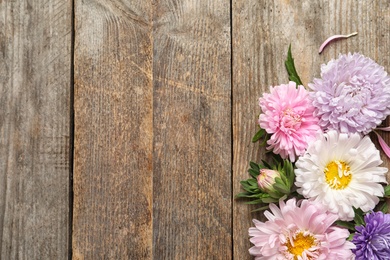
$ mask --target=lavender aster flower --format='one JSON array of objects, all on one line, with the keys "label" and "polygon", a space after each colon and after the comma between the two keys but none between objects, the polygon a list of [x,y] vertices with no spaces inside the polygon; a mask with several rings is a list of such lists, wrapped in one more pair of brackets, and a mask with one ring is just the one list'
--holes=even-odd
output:
[{"label": "lavender aster flower", "polygon": [[385,214],[382,212],[373,212],[368,214],[364,217],[365,225],[356,227],[357,232],[356,232],[352,241],[356,245],[356,249],[353,250],[356,256],[356,260],[361,260],[368,259],[372,260],[389,259],[390,255],[390,214]]},{"label": "lavender aster flower", "polygon": [[316,108],[315,115],[320,118],[319,125],[325,130],[333,129],[345,133],[353,133],[357,132],[367,134],[384,120],[390,113],[390,77],[384,69],[372,60],[358,53],[350,54],[346,55],[340,55],[338,59],[332,60],[327,64],[322,65],[321,70],[321,79],[315,79],[309,86],[313,91],[312,96],[314,100],[313,104]]}]

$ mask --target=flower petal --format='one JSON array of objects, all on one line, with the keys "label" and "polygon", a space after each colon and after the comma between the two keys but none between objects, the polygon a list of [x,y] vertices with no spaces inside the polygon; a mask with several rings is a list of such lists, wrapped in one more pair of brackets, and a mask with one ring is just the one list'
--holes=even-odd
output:
[{"label": "flower petal", "polygon": [[375,132],[378,138],[379,143],[381,147],[387,156],[389,159],[390,157],[390,147],[388,145],[380,135],[376,132]]},{"label": "flower petal", "polygon": [[347,35],[336,35],[332,36],[325,40],[323,44],[320,46],[319,50],[319,54],[321,54],[323,50],[330,42],[334,40],[341,39],[349,38],[349,37],[357,35],[357,32],[352,33]]}]

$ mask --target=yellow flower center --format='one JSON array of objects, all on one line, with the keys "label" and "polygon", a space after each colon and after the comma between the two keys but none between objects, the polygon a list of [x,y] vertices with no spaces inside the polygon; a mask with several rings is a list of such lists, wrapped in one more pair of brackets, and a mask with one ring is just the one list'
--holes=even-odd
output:
[{"label": "yellow flower center", "polygon": [[324,171],[325,177],[325,179],[328,185],[333,189],[339,190],[340,189],[345,189],[348,185],[352,179],[352,175],[350,171],[350,168],[348,164],[342,161],[331,161],[333,162],[328,163]]},{"label": "yellow flower center", "polygon": [[309,235],[305,235],[301,232],[300,232],[294,236],[291,242],[289,239],[286,244],[287,248],[287,250],[290,254],[294,256],[294,260],[298,260],[298,256],[302,256],[302,253],[306,250],[310,249],[311,247],[315,245],[315,239],[313,236]]}]

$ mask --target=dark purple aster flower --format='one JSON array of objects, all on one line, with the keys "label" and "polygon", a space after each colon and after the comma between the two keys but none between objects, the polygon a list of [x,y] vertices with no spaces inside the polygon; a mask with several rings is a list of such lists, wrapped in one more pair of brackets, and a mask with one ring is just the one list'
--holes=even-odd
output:
[{"label": "dark purple aster flower", "polygon": [[357,231],[355,234],[352,241],[357,247],[353,251],[356,256],[356,260],[375,260],[390,259],[390,214],[385,214],[382,212],[371,212],[364,217],[365,225],[355,227]]}]

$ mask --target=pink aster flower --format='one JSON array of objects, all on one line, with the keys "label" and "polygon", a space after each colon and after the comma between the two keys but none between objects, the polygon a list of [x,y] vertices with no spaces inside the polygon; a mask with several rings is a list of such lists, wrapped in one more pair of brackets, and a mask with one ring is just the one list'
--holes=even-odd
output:
[{"label": "pink aster flower", "polygon": [[281,174],[278,171],[269,169],[262,169],[261,168],[260,173],[257,178],[258,186],[262,191],[267,192],[272,191],[270,192],[275,192],[275,188],[273,186],[275,183],[275,178],[281,178]]},{"label": "pink aster flower", "polygon": [[309,142],[315,138],[315,134],[320,128],[318,125],[318,120],[313,114],[315,109],[310,98],[308,93],[303,86],[297,86],[293,81],[288,84],[284,84],[274,87],[270,87],[270,93],[263,94],[263,97],[259,98],[259,102],[262,112],[259,117],[258,122],[261,128],[265,129],[267,133],[272,134],[270,138],[267,142],[268,145],[267,150],[273,150],[274,154],[278,154],[284,159],[288,158],[292,161],[295,161],[296,157],[303,154]]},{"label": "pink aster flower", "polygon": [[348,241],[349,231],[332,225],[338,218],[337,215],[327,212],[320,204],[313,201],[304,200],[297,204],[295,199],[291,199],[286,202],[280,201],[280,208],[273,204],[269,204],[272,212],[266,211],[265,215],[269,221],[263,222],[253,219],[255,226],[249,229],[250,240],[254,245],[249,251],[251,255],[255,256],[256,260],[264,259],[275,260],[282,259],[299,260],[322,259],[342,259],[344,260],[353,259],[353,254],[351,249],[355,248],[354,244]]},{"label": "pink aster flower", "polygon": [[338,59],[332,60],[327,64],[321,66],[321,79],[314,79],[313,84],[308,84],[312,91],[313,103],[316,108],[315,115],[320,118],[319,124],[325,130],[333,129],[345,133],[360,133],[367,134],[384,120],[390,113],[390,77],[383,68],[372,60],[358,53],[350,54],[346,55],[340,55]]}]

